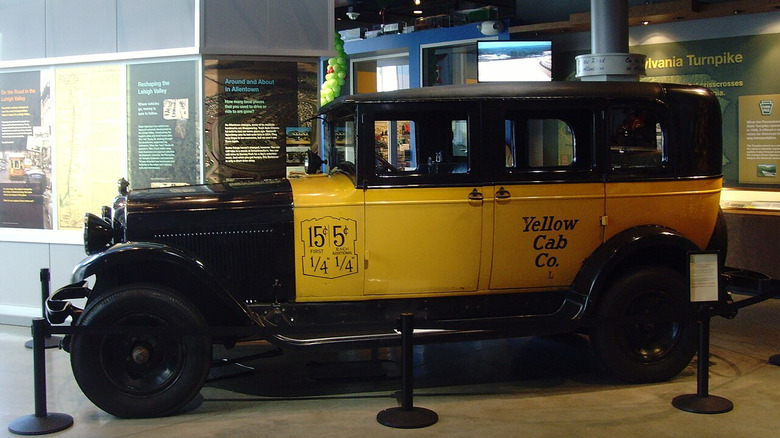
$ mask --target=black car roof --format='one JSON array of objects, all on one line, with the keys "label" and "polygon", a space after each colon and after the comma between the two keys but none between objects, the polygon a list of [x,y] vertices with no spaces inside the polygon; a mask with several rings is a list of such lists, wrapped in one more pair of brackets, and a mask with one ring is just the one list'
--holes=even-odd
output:
[{"label": "black car roof", "polygon": [[456,101],[469,100],[494,100],[524,98],[532,99],[537,98],[612,98],[643,99],[662,99],[666,93],[673,89],[688,92],[709,94],[706,89],[698,87],[648,82],[592,82],[568,81],[564,82],[487,83],[413,88],[387,92],[379,92],[342,96],[321,108],[321,113],[327,112],[343,105],[369,103],[414,102]]}]

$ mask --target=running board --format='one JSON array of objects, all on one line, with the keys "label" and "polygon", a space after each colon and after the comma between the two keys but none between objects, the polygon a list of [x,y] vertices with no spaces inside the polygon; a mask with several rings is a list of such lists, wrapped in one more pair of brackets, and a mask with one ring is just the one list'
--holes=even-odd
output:
[{"label": "running board", "polygon": [[[356,335],[325,335],[316,337],[298,338],[281,334],[275,334],[270,341],[287,347],[298,348],[323,346],[341,346],[351,348],[358,348],[363,345],[370,346],[380,345],[384,346],[401,345],[401,334],[398,330],[387,333],[375,333]],[[472,337],[489,337],[490,331],[482,330],[471,330],[467,331],[431,329],[415,329],[413,333],[415,343],[421,343],[442,342],[449,338],[453,340],[465,340]]]}]

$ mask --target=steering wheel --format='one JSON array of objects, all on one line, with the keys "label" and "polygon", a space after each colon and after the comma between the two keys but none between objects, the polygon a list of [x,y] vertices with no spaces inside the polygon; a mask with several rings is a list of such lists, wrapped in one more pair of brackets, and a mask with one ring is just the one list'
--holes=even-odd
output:
[{"label": "steering wheel", "polygon": [[336,173],[344,173],[352,175],[355,175],[356,171],[356,167],[355,164],[349,161],[344,161],[337,164],[336,166],[332,167],[329,173],[331,174]]},{"label": "steering wheel", "polygon": [[384,173],[389,174],[398,174],[398,169],[380,155],[376,155],[376,164],[377,174],[380,174]]}]

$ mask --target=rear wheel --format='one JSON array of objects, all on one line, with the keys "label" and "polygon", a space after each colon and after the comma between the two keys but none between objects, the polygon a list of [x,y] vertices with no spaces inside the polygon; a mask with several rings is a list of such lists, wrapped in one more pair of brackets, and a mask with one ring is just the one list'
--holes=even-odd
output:
[{"label": "rear wheel", "polygon": [[78,326],[118,329],[131,326],[150,327],[147,334],[142,331],[116,332],[74,335],[71,345],[71,363],[74,375],[84,394],[96,405],[110,414],[120,417],[157,417],[175,413],[187,404],[200,390],[208,374],[212,351],[211,340],[205,336],[158,333],[157,327],[186,328],[205,327],[206,323],[194,305],[171,290],[149,285],[134,285],[119,288],[100,297],[88,305],[78,322]]},{"label": "rear wheel", "polygon": [[677,271],[663,267],[653,267],[636,271],[623,276],[610,287],[598,308],[597,317],[600,323],[591,333],[591,341],[594,351],[605,369],[614,376],[627,382],[640,383],[666,381],[680,373],[690,362],[696,350],[697,340],[697,321],[684,315],[690,307],[685,277]]}]

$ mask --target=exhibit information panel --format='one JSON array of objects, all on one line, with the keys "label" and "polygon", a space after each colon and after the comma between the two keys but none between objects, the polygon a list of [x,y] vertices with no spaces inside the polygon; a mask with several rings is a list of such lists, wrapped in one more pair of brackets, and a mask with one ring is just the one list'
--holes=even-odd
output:
[{"label": "exhibit information panel", "polygon": [[775,104],[780,102],[780,94],[772,94],[768,95],[740,96],[739,101],[739,160],[740,164],[739,175],[739,183],[770,184],[778,184],[777,166],[780,161],[780,108],[775,108]]},{"label": "exhibit information panel", "polygon": [[125,151],[125,90],[123,66],[113,65],[59,69],[54,71],[54,114],[57,128],[54,133],[54,154],[56,165],[56,205],[59,229],[78,229],[82,227],[84,212],[99,209],[107,197],[115,196],[117,177],[125,174],[123,155]]},{"label": "exhibit information panel", "polygon": [[260,178],[278,178],[286,176],[288,168],[302,168],[305,151],[311,147],[316,137],[316,126],[314,116],[317,110],[317,62],[277,61],[212,60],[204,62],[204,94],[206,112],[204,146],[204,182],[223,182],[253,180]]},{"label": "exhibit information panel", "polygon": [[138,188],[196,184],[200,181],[200,158],[198,115],[200,109],[197,90],[198,67],[196,61],[182,61],[178,62],[152,63],[128,66],[128,166],[131,188]]}]

